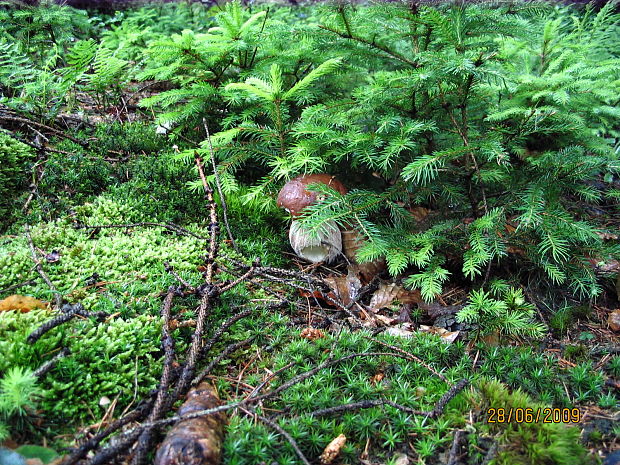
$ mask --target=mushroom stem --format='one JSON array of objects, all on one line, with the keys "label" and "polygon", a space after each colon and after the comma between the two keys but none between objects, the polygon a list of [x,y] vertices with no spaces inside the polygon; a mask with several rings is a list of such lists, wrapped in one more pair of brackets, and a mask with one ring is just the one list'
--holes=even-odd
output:
[{"label": "mushroom stem", "polygon": [[329,263],[335,260],[342,252],[342,241],[340,229],[334,221],[329,221],[325,223],[324,228],[315,235],[302,228],[301,224],[298,220],[293,220],[289,232],[289,239],[292,247],[296,254],[302,258],[314,263],[325,262]]}]

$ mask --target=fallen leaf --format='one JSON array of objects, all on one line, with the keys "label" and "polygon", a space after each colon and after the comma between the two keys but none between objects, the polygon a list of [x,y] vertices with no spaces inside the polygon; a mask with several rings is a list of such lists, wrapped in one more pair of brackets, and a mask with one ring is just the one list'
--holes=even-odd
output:
[{"label": "fallen leaf", "polygon": [[401,453],[397,453],[393,458],[392,462],[390,462],[394,464],[392,465],[408,465],[411,463],[409,457],[405,454]]},{"label": "fallen leaf", "polygon": [[394,319],[395,324],[396,323],[410,323],[412,322],[411,315],[411,306],[408,304],[404,304],[406,305],[403,305],[400,313],[396,319]]},{"label": "fallen leaf", "polygon": [[465,306],[461,305],[442,305],[437,302],[425,303],[427,302],[418,302],[418,307],[422,310],[426,311],[430,318],[435,319],[439,317],[439,316],[457,313],[459,311]]},{"label": "fallen leaf", "polygon": [[331,276],[324,279],[325,282],[329,285],[332,290],[334,295],[329,297],[335,297],[335,299],[340,301],[343,305],[347,306],[355,299],[356,299],[362,286],[359,278],[354,273],[350,273],[345,276]]},{"label": "fallen leaf", "polygon": [[349,273],[355,273],[361,280],[364,285],[368,283],[378,274],[385,269],[385,260],[382,258],[369,262],[363,263],[362,264],[358,263],[355,256],[358,249],[362,247],[366,241],[356,230],[346,230],[341,232],[342,242],[342,253],[352,265],[349,268]]},{"label": "fallen leaf", "polygon": [[371,377],[370,382],[373,385],[375,385],[381,382],[385,376],[384,373],[380,372]]},{"label": "fallen leaf", "polygon": [[598,232],[596,233],[601,239],[606,240],[616,240],[619,238],[618,234],[611,233],[607,232]]},{"label": "fallen leaf", "polygon": [[330,464],[336,459],[346,442],[347,437],[343,434],[340,434],[327,445],[320,457],[320,463],[324,465]]},{"label": "fallen leaf", "polygon": [[608,324],[611,330],[615,332],[620,332],[620,309],[616,309],[609,314],[608,319]]},{"label": "fallen leaf", "polygon": [[300,336],[300,337],[313,341],[317,339],[322,338],[324,337],[324,333],[320,330],[315,328],[308,327],[301,331]]},{"label": "fallen leaf", "polygon": [[440,327],[420,325],[419,330],[422,332],[427,332],[431,334],[435,334],[440,336],[443,342],[448,343],[452,343],[459,335],[460,331],[456,331],[452,332]]},{"label": "fallen leaf", "polygon": [[44,309],[47,308],[47,303],[30,296],[12,295],[0,301],[0,311],[18,310],[23,313],[26,313],[36,308]]},{"label": "fallen leaf", "polygon": [[373,316],[377,320],[378,320],[386,326],[388,326],[392,325],[395,321],[395,319],[393,318],[378,314]]},{"label": "fallen leaf", "polygon": [[419,206],[415,206],[417,207],[410,208],[409,211],[417,222],[421,222],[424,221],[431,211],[432,210]]},{"label": "fallen leaf", "polygon": [[393,326],[386,329],[385,333],[394,336],[409,338],[413,336],[414,332],[410,329],[411,325],[409,324],[401,324],[399,325]]},{"label": "fallen leaf", "polygon": [[394,283],[388,284],[382,283],[373,295],[369,304],[369,308],[376,310],[390,306],[396,300],[403,304],[410,304],[422,302],[420,291],[418,290],[410,291]]},{"label": "fallen leaf", "polygon": [[55,250],[53,250],[53,251],[46,255],[45,258],[48,263],[54,263],[59,261],[60,259],[60,255],[59,251]]}]

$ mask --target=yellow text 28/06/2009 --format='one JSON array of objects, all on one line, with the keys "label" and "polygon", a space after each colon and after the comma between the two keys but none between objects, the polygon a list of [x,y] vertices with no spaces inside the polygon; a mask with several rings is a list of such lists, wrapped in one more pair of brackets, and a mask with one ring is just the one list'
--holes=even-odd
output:
[{"label": "yellow text 28/06/2009", "polygon": [[487,423],[533,423],[537,422],[550,423],[578,423],[581,418],[581,413],[579,409],[575,408],[571,409],[565,408],[490,408],[486,411],[488,416]]}]

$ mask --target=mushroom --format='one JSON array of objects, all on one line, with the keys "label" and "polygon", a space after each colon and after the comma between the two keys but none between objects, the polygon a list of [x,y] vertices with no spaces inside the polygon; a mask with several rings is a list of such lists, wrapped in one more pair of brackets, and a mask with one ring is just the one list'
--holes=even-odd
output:
[{"label": "mushroom", "polygon": [[302,214],[304,209],[319,200],[319,193],[306,190],[307,185],[320,183],[324,184],[343,194],[347,193],[345,186],[333,176],[326,174],[312,174],[295,178],[287,183],[280,192],[277,199],[277,205],[291,214],[293,219],[289,232],[289,238],[292,248],[298,256],[314,263],[333,261],[342,251],[342,241],[340,229],[334,221],[326,222],[323,229],[317,235],[313,235],[303,229],[299,221],[294,218]]}]

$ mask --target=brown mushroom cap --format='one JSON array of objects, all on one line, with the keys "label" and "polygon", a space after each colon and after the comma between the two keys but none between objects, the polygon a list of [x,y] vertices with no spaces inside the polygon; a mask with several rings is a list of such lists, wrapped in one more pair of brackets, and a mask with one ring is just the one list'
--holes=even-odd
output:
[{"label": "brown mushroom cap", "polygon": [[310,175],[303,175],[295,178],[287,183],[280,191],[277,200],[278,207],[287,209],[293,217],[299,216],[304,208],[315,203],[319,193],[306,190],[307,185],[320,183],[325,184],[342,194],[346,194],[347,190],[343,184],[333,176],[328,174],[312,174]]}]

